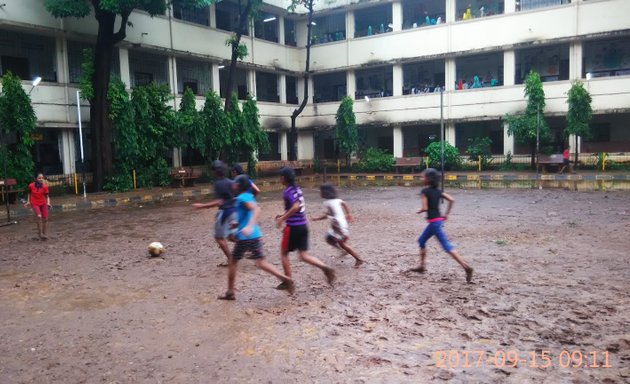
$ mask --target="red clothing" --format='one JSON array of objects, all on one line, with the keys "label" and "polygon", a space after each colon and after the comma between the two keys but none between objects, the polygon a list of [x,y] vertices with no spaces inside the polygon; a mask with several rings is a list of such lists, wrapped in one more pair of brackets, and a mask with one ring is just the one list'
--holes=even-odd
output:
[{"label": "red clothing", "polygon": [[47,203],[46,198],[49,192],[47,184],[41,183],[41,186],[36,186],[36,182],[32,182],[34,183],[29,184],[28,188],[29,192],[29,201],[31,205],[46,205]]},{"label": "red clothing", "polygon": [[565,149],[563,152],[563,159],[569,160],[568,159],[570,158],[570,154],[568,149]]}]

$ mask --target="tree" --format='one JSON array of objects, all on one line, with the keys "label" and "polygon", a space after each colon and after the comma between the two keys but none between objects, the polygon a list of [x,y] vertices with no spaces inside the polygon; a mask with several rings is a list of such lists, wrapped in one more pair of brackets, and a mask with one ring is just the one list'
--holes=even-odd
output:
[{"label": "tree", "polygon": [[566,118],[567,124],[565,130],[565,135],[575,135],[575,155],[574,162],[576,168],[578,164],[578,137],[589,138],[591,135],[590,124],[592,117],[592,108],[591,104],[592,100],[591,96],[587,90],[583,88],[583,83],[578,80],[574,80],[568,94],[567,104],[569,104],[568,111]]},{"label": "tree", "polygon": [[230,120],[222,108],[220,98],[213,90],[206,93],[205,105],[200,113],[200,123],[202,127],[203,137],[203,141],[199,143],[198,149],[202,152],[202,156],[208,161],[221,158],[223,153],[231,144],[231,139],[232,125]]},{"label": "tree", "polygon": [[[36,129],[37,118],[31,104],[30,96],[23,89],[20,78],[9,71],[2,76],[2,89],[0,93],[0,129],[2,134],[0,138],[3,140],[0,155],[0,162],[7,170],[7,177],[16,179],[18,188],[23,189],[32,181],[35,166],[31,154],[33,143],[31,135]],[[10,137],[16,142],[7,148],[8,137]]]},{"label": "tree", "polygon": [[349,164],[351,155],[358,150],[358,145],[359,141],[355,115],[353,111],[353,102],[352,98],[345,96],[342,100],[336,115],[336,136],[338,148],[345,154],[347,167]]},{"label": "tree", "polygon": [[535,158],[538,144],[549,139],[551,135],[550,130],[544,118],[545,95],[539,73],[530,71],[526,79],[524,94],[528,101],[525,111],[522,115],[506,115],[506,120],[508,124],[508,134],[513,135],[518,143],[529,145],[531,150],[531,167],[535,169]]},{"label": "tree", "polygon": [[133,186],[132,171],[138,162],[140,155],[139,135],[135,124],[133,107],[129,95],[126,90],[125,84],[118,78],[114,77],[111,81],[109,87],[107,97],[110,104],[110,118],[113,124],[113,137],[116,144],[113,153],[114,162],[113,169],[113,174],[104,186],[105,189],[110,190],[121,191],[130,190]]},{"label": "tree", "polygon": [[[93,149],[93,171],[94,187],[97,191],[102,189],[105,178],[112,175],[112,123],[109,117],[110,111],[110,106],[107,100],[107,94],[110,81],[112,58],[114,46],[126,38],[126,28],[132,24],[128,20],[133,9],[141,9],[148,12],[151,16],[165,13],[167,6],[167,1],[161,0],[44,0],[45,8],[55,17],[60,18],[69,17],[82,18],[87,16],[93,11],[98,24],[98,29],[93,58],[93,70],[91,82],[93,92],[88,100],[90,104],[90,125]],[[181,4],[197,7],[208,5],[215,0],[178,0]],[[116,19],[120,17],[120,24],[116,30]]]},{"label": "tree", "polygon": [[200,115],[196,108],[196,97],[190,88],[186,87],[180,103],[179,109],[176,114],[175,146],[182,148],[200,149],[204,142],[203,129],[200,123]]},{"label": "tree", "polygon": [[296,119],[304,109],[308,101],[308,82],[310,75],[310,58],[312,42],[311,36],[312,36],[313,15],[314,7],[314,0],[291,0],[291,5],[287,8],[291,12],[295,12],[295,10],[298,5],[302,5],[306,8],[308,12],[307,27],[306,56],[304,76],[304,91],[303,98],[298,108],[294,110],[291,116],[291,126],[288,139],[289,143],[289,160],[293,161],[297,160],[297,150],[296,146],[297,136]]},{"label": "tree", "polygon": [[269,151],[270,146],[267,134],[260,125],[260,117],[256,102],[251,96],[248,96],[246,101],[243,106],[242,117],[242,129],[239,133],[240,151],[245,154],[248,167],[248,173],[252,176],[254,176],[257,159],[256,154]]}]

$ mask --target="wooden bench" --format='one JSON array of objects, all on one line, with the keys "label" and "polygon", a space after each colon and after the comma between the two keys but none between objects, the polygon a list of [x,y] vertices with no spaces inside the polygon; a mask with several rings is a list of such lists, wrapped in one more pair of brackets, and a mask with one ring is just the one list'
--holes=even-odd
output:
[{"label": "wooden bench", "polygon": [[547,172],[548,167],[556,167],[559,169],[561,169],[563,165],[563,154],[557,154],[545,155],[539,154],[537,158],[537,165],[538,169],[542,172]]},{"label": "wooden bench", "polygon": [[194,181],[200,177],[195,174],[193,168],[182,167],[172,170],[170,175],[173,180],[178,182],[181,187],[190,186],[194,185]]},{"label": "wooden bench", "polygon": [[421,157],[402,157],[400,158],[396,158],[395,163],[396,174],[400,172],[400,168],[412,168],[412,171],[413,170],[418,167],[419,167],[422,159]]},{"label": "wooden bench", "polygon": [[[15,199],[17,193],[21,192],[17,190],[13,190],[13,186],[17,185],[17,179],[0,179],[0,199],[3,203],[10,202]],[[13,198],[10,198],[11,194],[13,194]]]}]

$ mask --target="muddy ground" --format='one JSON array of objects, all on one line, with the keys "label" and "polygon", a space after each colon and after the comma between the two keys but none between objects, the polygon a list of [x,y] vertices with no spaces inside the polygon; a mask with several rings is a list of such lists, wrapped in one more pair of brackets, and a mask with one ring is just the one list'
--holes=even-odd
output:
[{"label": "muddy ground", "polygon": [[[328,287],[320,271],[292,257],[298,292],[292,297],[274,288],[278,281],[256,268],[251,260],[243,260],[239,266],[237,302],[216,300],[226,287],[226,269],[217,266],[223,259],[210,234],[214,210],[193,211],[185,202],[51,214],[51,238],[47,241],[33,240],[34,224],[28,220],[0,229],[0,383],[281,383],[310,382],[377,383],[472,382],[495,383],[621,383],[630,381],[630,194],[547,190],[451,190],[457,202],[445,229],[464,258],[476,269],[472,284],[466,284],[464,272],[432,239],[429,244],[428,272],[422,275],[404,271],[418,264],[416,239],[425,224],[415,212],[419,206],[418,188],[393,187],[340,190],[356,217],[351,226],[351,244],[370,262],[355,270],[350,256],[341,256],[324,243],[325,222],[311,222],[311,253],[337,269],[339,278],[335,288]],[[261,196],[261,222],[268,259],[279,268],[280,231],[273,226],[273,216],[282,211],[278,191]],[[307,209],[311,216],[320,212],[321,200],[314,189],[306,189]],[[163,258],[147,258],[146,245],[159,240],[168,248]]]}]

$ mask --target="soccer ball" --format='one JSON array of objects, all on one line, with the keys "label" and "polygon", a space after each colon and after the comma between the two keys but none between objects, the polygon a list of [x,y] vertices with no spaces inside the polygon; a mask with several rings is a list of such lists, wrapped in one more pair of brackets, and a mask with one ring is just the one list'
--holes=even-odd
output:
[{"label": "soccer ball", "polygon": [[149,254],[154,257],[160,256],[165,250],[163,245],[159,242],[153,242],[149,244],[148,249]]}]

